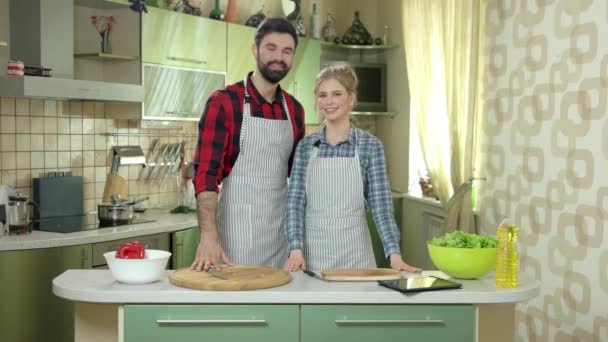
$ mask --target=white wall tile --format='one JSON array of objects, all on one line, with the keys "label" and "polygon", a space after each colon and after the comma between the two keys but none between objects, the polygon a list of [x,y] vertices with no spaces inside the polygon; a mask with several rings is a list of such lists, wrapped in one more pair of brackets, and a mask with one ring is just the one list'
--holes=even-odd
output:
[{"label": "white wall tile", "polygon": [[29,152],[31,149],[31,145],[30,134],[17,134],[16,137],[16,151],[21,152]]},{"label": "white wall tile", "polygon": [[16,119],[16,133],[30,133],[31,131],[31,125],[30,121],[31,121],[29,116],[17,116]]},{"label": "white wall tile", "polygon": [[24,169],[28,169],[28,171],[31,167],[31,153],[29,152],[18,152],[16,156],[16,165],[17,169],[23,170]]}]

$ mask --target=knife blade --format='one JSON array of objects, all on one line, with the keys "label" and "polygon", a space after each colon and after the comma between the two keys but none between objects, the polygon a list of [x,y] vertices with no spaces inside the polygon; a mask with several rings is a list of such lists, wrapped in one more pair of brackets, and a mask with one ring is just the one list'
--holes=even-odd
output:
[{"label": "knife blade", "polygon": [[314,278],[324,281],[328,281],[326,279],[319,275],[314,272],[313,272],[309,270],[303,269],[302,271],[307,275]]},{"label": "knife blade", "polygon": [[209,269],[207,272],[212,275],[216,277],[224,280],[228,280],[225,276],[218,272],[214,269]]}]

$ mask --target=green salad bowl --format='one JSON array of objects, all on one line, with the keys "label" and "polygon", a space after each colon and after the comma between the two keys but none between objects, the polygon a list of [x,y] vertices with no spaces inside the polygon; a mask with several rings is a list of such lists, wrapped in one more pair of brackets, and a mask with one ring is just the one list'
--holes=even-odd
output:
[{"label": "green salad bowl", "polygon": [[496,260],[496,248],[467,248],[445,247],[437,246],[428,242],[427,245],[430,258],[434,265],[441,271],[451,277],[461,279],[476,279],[482,277],[495,268]]}]

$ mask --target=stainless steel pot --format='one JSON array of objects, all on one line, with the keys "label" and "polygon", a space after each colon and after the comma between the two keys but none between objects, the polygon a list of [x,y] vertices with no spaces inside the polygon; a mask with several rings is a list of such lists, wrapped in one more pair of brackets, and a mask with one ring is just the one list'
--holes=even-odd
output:
[{"label": "stainless steel pot", "polygon": [[138,203],[146,200],[150,197],[146,197],[136,200],[120,200],[120,198],[112,203],[102,203],[98,204],[98,216],[101,226],[115,226],[129,224],[133,220],[134,214],[134,206]]}]

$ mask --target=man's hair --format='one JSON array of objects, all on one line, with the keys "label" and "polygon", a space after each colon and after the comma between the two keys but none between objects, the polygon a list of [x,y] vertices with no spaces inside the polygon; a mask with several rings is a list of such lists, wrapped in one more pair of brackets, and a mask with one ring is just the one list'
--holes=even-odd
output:
[{"label": "man's hair", "polygon": [[290,34],[294,40],[295,44],[294,49],[298,44],[298,39],[296,31],[292,24],[284,18],[280,17],[266,17],[260,24],[256,29],[255,38],[255,42],[256,46],[259,46],[262,40],[267,34],[274,33],[283,33]]}]

